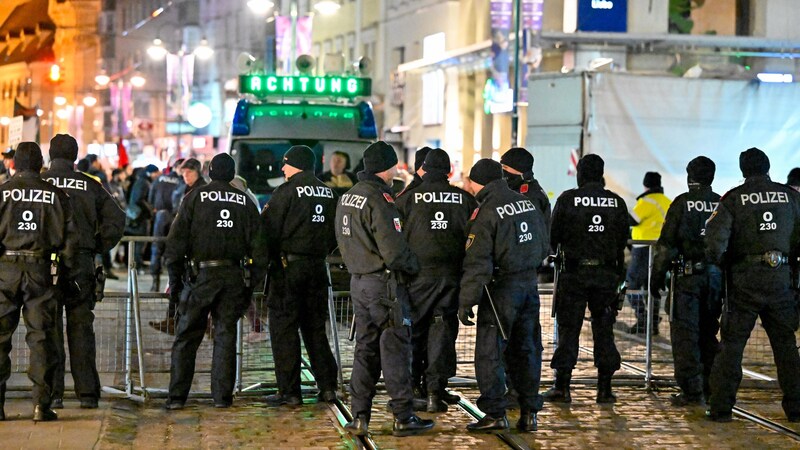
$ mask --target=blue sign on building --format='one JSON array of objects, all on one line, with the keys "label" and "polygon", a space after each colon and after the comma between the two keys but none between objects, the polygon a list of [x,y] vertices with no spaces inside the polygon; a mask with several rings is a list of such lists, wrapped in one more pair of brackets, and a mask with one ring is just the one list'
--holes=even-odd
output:
[{"label": "blue sign on building", "polygon": [[627,32],[627,0],[578,0],[578,18],[577,31]]}]

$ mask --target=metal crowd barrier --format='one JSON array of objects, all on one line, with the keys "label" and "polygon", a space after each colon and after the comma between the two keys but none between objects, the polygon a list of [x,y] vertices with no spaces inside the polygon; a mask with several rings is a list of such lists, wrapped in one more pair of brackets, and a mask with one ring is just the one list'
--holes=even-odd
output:
[{"label": "metal crowd barrier", "polygon": [[[159,322],[167,318],[168,294],[141,292],[139,285],[139,272],[133,258],[135,242],[155,242],[152,237],[125,237],[129,252],[127,290],[119,292],[107,291],[103,302],[95,307],[95,328],[97,339],[97,364],[106,393],[127,397],[138,401],[166,395],[169,379],[170,357],[174,337],[151,327],[150,322]],[[668,316],[661,310],[660,336],[652,336],[652,316],[648,314],[647,335],[631,335],[626,331],[637,320],[628,302],[618,314],[615,328],[616,342],[623,359],[623,371],[618,373],[618,381],[651,388],[658,384],[674,384]],[[274,367],[267,323],[268,312],[263,295],[255,294],[250,311],[240,320],[237,344],[237,375],[236,390],[241,395],[254,394],[275,386]],[[353,306],[348,292],[330,290],[328,298],[329,320],[326,327],[332,350],[340,368],[339,380],[343,390],[350,377],[355,342],[350,339],[353,316]],[[745,379],[754,380],[756,386],[775,387],[776,372],[767,335],[758,322],[744,354]],[[543,358],[543,386],[551,381],[549,363],[557,344],[556,322],[551,316],[552,286],[540,285],[540,320],[544,347]],[[475,327],[460,326],[456,347],[458,363],[455,384],[474,384]],[[198,350],[192,395],[210,395],[210,377],[213,340],[208,333]],[[590,384],[594,382],[592,362],[592,334],[587,310],[584,328],[581,334],[578,368],[587,374],[583,382]],[[13,376],[27,372],[29,357],[25,340],[25,327],[22,321],[14,336],[11,355]],[[27,377],[11,377],[9,389],[26,390],[30,388]],[[654,300],[647,289],[647,304],[650,311]],[[313,380],[304,381],[304,388],[312,389]],[[636,242],[652,248],[653,242]],[[652,273],[652,251],[648,271]]]}]

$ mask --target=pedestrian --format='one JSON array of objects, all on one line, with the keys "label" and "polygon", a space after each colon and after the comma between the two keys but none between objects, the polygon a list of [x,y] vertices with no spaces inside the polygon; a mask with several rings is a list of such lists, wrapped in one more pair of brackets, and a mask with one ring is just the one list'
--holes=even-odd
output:
[{"label": "pedestrian", "polygon": [[398,198],[408,192],[409,192],[419,186],[423,182],[422,175],[424,174],[424,170],[422,167],[427,155],[433,148],[425,146],[419,149],[415,152],[414,171],[412,180],[397,196]]},{"label": "pedestrian", "polygon": [[350,388],[353,420],[344,427],[355,435],[367,435],[375,387],[382,370],[388,394],[391,398],[389,405],[394,416],[393,434],[399,436],[415,434],[431,429],[434,421],[419,418],[412,410],[411,361],[411,336],[408,295],[404,279],[419,272],[419,264],[402,233],[402,224],[390,188],[398,160],[394,148],[382,141],[378,141],[364,150],[364,170],[358,173],[359,182],[339,199],[336,214],[336,237],[344,261],[351,275],[351,294],[354,308],[356,328],[356,343]]},{"label": "pedestrian", "polygon": [[[656,172],[646,172],[643,181],[645,191],[637,197],[637,201],[630,215],[631,237],[634,241],[656,241],[659,237],[671,200],[664,195],[664,191],[661,185],[661,175]],[[627,272],[626,284],[629,291],[628,300],[635,313],[637,322],[627,330],[631,334],[642,334],[646,332],[647,316],[647,297],[650,245],[638,243],[633,245],[631,252],[631,259]],[[653,320],[652,335],[659,335],[660,313],[660,299],[657,292],[654,292],[653,308],[651,314]]]},{"label": "pedestrian", "polygon": [[739,165],[745,180],[743,184],[725,194],[706,224],[705,254],[707,262],[724,267],[728,288],[723,313],[721,331],[721,350],[714,361],[710,380],[711,394],[707,415],[712,421],[727,422],[732,420],[732,409],[736,402],[736,394],[742,378],[742,357],[746,344],[758,318],[768,335],[777,369],[778,383],[783,393],[782,407],[790,422],[800,422],[800,359],[795,332],[798,328],[797,292],[791,282],[791,272],[798,270],[797,254],[800,249],[800,194],[788,187],[771,181],[769,175],[770,161],[764,152],[755,147],[740,153]]},{"label": "pedestrian", "polygon": [[[182,409],[188,397],[194,374],[196,354],[207,328],[209,313],[212,319],[214,344],[211,373],[211,390],[215,408],[226,408],[232,405],[235,374],[237,323],[249,306],[250,283],[257,278],[251,271],[250,261],[254,250],[253,246],[258,230],[258,209],[245,195],[229,184],[235,174],[235,164],[230,155],[222,153],[212,159],[210,170],[211,183],[193,190],[185,197],[169,232],[165,254],[171,286],[183,286],[176,294],[180,300],[177,311],[176,337],[172,347],[169,392],[166,408],[171,410]],[[173,277],[185,277],[185,281],[179,284]]]},{"label": "pedestrian", "polygon": [[21,310],[27,331],[26,338],[30,352],[28,376],[33,383],[33,421],[51,421],[57,419],[57,415],[51,408],[54,373],[57,365],[55,338],[57,295],[53,268],[57,268],[59,255],[69,261],[79,235],[74,228],[72,210],[67,195],[60,189],[41,179],[40,172],[43,162],[41,150],[35,142],[21,142],[16,149],[14,161],[17,172],[10,180],[0,186],[0,227],[2,231],[0,242],[5,252],[0,257],[0,326],[0,420],[5,420],[4,405],[7,384],[11,371],[10,353],[13,335],[18,325]]},{"label": "pedestrian", "polygon": [[558,281],[554,294],[554,306],[557,322],[558,344],[549,365],[555,370],[555,385],[543,394],[546,402],[571,403],[570,383],[573,370],[577,362],[580,335],[587,305],[591,315],[591,323],[594,346],[594,364],[598,372],[596,403],[614,403],[616,399],[611,390],[612,375],[621,367],[621,358],[614,341],[613,329],[619,306],[616,290],[624,278],[624,251],[629,234],[627,206],[620,196],[604,188],[604,161],[599,155],[590,154],[581,158],[577,166],[577,188],[565,191],[558,198],[553,211],[550,233],[551,245],[559,252],[556,260]]},{"label": "pedestrian", "polygon": [[689,191],[678,196],[670,207],[658,242],[653,274],[653,284],[657,293],[663,285],[667,271],[671,271],[673,277],[669,294],[670,328],[675,377],[681,392],[673,396],[672,401],[677,406],[703,404],[709,393],[709,377],[719,343],[716,336],[719,329],[719,318],[721,311],[721,273],[718,266],[705,264],[704,237],[707,219],[718,205],[720,196],[710,189],[715,173],[715,163],[708,158],[701,156],[690,161],[686,168]]},{"label": "pedestrian", "polygon": [[459,298],[459,320],[466,326],[474,325],[472,308],[478,305],[477,333],[475,351],[475,368],[480,394],[476,405],[486,414],[482,419],[467,426],[469,432],[505,431],[509,426],[506,416],[506,371],[517,389],[521,415],[516,425],[519,431],[528,432],[537,430],[537,414],[542,408],[542,399],[538,392],[540,379],[542,355],[541,330],[539,319],[539,298],[536,270],[546,255],[548,246],[546,226],[542,215],[528,198],[511,190],[503,179],[501,163],[490,159],[480,159],[471,169],[469,178],[479,206],[472,215],[468,225]]},{"label": "pedestrian", "polygon": [[315,154],[308,146],[298,145],[290,148],[284,156],[282,170],[287,180],[275,190],[261,215],[263,234],[270,259],[268,274],[269,286],[267,294],[268,322],[275,365],[278,393],[266,397],[266,402],[272,406],[288,405],[295,406],[302,404],[301,381],[301,353],[299,329],[319,391],[319,399],[328,402],[336,401],[337,366],[327,338],[325,324],[328,317],[327,297],[329,284],[325,258],[336,246],[334,227],[336,201],[333,191],[315,176]]},{"label": "pedestrian", "polygon": [[3,170],[4,170],[2,174],[0,174],[0,184],[4,183],[12,178],[16,171],[14,165],[14,159],[15,151],[13,147],[10,147],[2,153]]},{"label": "pedestrian", "polygon": [[67,336],[69,345],[70,364],[76,395],[80,401],[81,408],[97,408],[101,388],[96,365],[95,335],[93,326],[94,318],[96,274],[94,259],[96,254],[106,253],[119,242],[124,230],[125,215],[109,193],[95,179],[73,169],[79,151],[76,139],[68,134],[57,134],[50,141],[50,169],[42,173],[42,178],[68,194],[72,211],[81,219],[75,221],[78,237],[73,254],[62,259],[69,270],[63,270],[59,278],[60,291],[56,321],[58,365],[54,375],[52,408],[63,408],[65,366],[66,356],[64,350],[63,315],[66,311]]},{"label": "pedestrian", "polygon": [[87,154],[85,158],[90,165],[87,171],[89,175],[97,178],[100,182],[103,187],[108,191],[110,190],[107,174],[100,161],[97,154]]},{"label": "pedestrian", "polygon": [[404,234],[412,251],[418,258],[420,265],[420,273],[412,278],[408,286],[411,308],[412,336],[412,383],[416,397],[426,397],[426,409],[430,412],[447,412],[447,403],[454,404],[460,400],[459,396],[446,392],[448,379],[455,375],[456,363],[455,342],[458,331],[458,292],[464,255],[465,229],[470,216],[478,205],[473,196],[449,183],[450,163],[449,155],[443,149],[433,149],[428,152],[422,168],[422,182],[412,192],[397,199],[397,207],[402,217]]},{"label": "pedestrian", "polygon": [[535,178],[533,173],[534,157],[526,148],[513,147],[503,154],[500,161],[503,167],[504,177],[510,189],[524,195],[532,201],[539,211],[543,213],[547,224],[549,225],[551,214],[551,207],[549,198],[547,194]]},{"label": "pedestrian", "polygon": [[182,178],[179,167],[183,160],[179,159],[173,165],[172,169],[161,175],[153,182],[148,197],[148,202],[152,205],[154,212],[152,235],[156,239],[151,244],[150,272],[154,280],[150,288],[151,293],[160,291],[160,278],[162,266],[161,261],[164,249],[164,243],[157,240],[165,238],[169,232],[169,227],[174,219],[172,204],[172,194],[178,187]]},{"label": "pedestrian", "polygon": [[[136,180],[132,186],[126,210],[126,219],[125,234],[133,236],[149,236],[150,222],[153,216],[153,207],[148,201],[151,184],[161,173],[157,166],[150,164],[142,169],[137,176]],[[134,246],[135,251],[134,258],[136,270],[142,272],[144,267],[143,256],[144,242],[136,242]]]}]

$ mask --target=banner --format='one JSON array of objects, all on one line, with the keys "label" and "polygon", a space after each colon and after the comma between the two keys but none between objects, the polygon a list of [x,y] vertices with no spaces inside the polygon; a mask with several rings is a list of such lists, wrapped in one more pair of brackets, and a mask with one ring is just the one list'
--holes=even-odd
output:
[{"label": "banner", "polygon": [[490,0],[491,48],[492,56],[491,75],[484,88],[484,109],[487,114],[501,113],[510,111],[513,106],[513,93],[509,86],[510,53],[509,34],[512,27],[513,5],[513,0]]},{"label": "banner", "polygon": [[542,29],[543,7],[544,0],[522,0],[522,26],[524,30],[538,31]]},{"label": "banner", "polygon": [[188,109],[191,102],[191,89],[193,82],[194,63],[195,59],[193,54],[168,54],[166,58],[167,82],[167,115],[168,119],[175,120],[184,115]]},{"label": "banner", "polygon": [[[292,56],[292,21],[290,16],[277,16],[275,24],[276,34],[276,54],[279,62],[285,73],[293,73],[292,69],[294,62]],[[308,16],[297,17],[296,24],[295,47],[294,57],[304,54],[310,54],[312,46],[312,18]]]}]

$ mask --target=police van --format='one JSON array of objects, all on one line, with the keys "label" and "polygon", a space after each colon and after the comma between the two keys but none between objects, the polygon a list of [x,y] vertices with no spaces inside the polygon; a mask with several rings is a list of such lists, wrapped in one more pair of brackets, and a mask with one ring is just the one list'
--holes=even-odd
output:
[{"label": "police van", "polygon": [[239,91],[242,96],[237,105],[231,125],[228,151],[237,163],[237,173],[244,178],[263,206],[273,190],[283,182],[282,163],[284,154],[294,145],[306,145],[313,150],[317,158],[316,170],[318,174],[328,169],[326,165],[334,151],[349,154],[351,166],[355,166],[366,147],[377,139],[377,130],[372,105],[365,99],[371,95],[371,78],[348,75],[311,76],[307,74],[287,75],[248,73],[239,77]]}]

